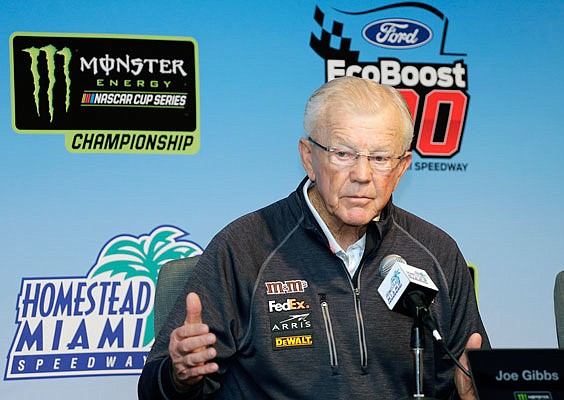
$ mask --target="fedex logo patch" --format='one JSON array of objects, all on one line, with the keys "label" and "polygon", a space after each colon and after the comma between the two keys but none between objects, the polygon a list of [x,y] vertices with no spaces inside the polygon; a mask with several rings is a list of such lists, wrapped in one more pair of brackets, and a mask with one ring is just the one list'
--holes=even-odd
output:
[{"label": "fedex logo patch", "polygon": [[310,304],[305,304],[305,301],[300,301],[295,298],[288,298],[284,303],[279,303],[274,300],[269,301],[268,304],[269,313],[276,312],[290,311],[297,310],[305,310],[310,308]]}]

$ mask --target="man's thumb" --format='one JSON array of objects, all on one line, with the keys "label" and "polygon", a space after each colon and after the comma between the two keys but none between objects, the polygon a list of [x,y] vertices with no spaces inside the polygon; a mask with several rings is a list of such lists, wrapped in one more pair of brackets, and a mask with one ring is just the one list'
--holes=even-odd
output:
[{"label": "man's thumb", "polygon": [[201,302],[199,296],[195,293],[192,292],[187,295],[186,300],[186,318],[185,322],[190,324],[191,323],[202,323],[202,307]]}]

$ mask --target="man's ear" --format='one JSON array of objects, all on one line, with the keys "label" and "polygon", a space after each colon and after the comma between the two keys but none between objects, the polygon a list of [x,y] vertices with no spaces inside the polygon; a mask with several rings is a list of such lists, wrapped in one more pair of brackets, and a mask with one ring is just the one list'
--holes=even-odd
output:
[{"label": "man's ear", "polygon": [[299,151],[303,167],[311,181],[315,182],[315,174],[313,166],[312,154],[312,150],[310,142],[305,138],[300,138],[299,143]]},{"label": "man's ear", "polygon": [[401,164],[396,167],[399,169],[397,177],[397,179],[394,186],[394,190],[396,189],[401,179],[401,178],[404,174],[409,168],[411,164],[412,160],[412,153],[411,151],[407,151],[400,163]]}]

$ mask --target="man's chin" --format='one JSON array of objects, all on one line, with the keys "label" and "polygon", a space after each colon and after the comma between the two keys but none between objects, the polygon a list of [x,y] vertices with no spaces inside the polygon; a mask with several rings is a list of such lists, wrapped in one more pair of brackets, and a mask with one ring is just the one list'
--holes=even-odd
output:
[{"label": "man's chin", "polygon": [[351,226],[360,227],[365,226],[377,216],[372,213],[363,212],[353,213],[349,212],[342,220],[345,224]]}]

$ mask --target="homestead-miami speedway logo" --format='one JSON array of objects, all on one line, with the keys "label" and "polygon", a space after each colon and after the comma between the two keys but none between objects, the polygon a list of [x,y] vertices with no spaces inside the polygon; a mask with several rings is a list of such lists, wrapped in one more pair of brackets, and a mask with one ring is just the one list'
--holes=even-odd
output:
[{"label": "homestead-miami speedway logo", "polygon": [[466,171],[469,163],[449,161],[460,152],[469,102],[467,66],[462,58],[467,54],[447,52],[446,38],[449,24],[448,18],[436,8],[420,2],[401,2],[363,10],[347,10],[316,6],[314,16],[316,26],[310,37],[310,46],[325,62],[325,81],[345,76],[357,76],[395,87],[404,97],[414,118],[415,129],[412,150],[422,158],[412,163],[411,169],[433,171]]},{"label": "homestead-miami speedway logo", "polygon": [[122,235],[113,238],[104,245],[90,271],[83,277],[53,277],[23,278],[17,302],[16,331],[9,353],[4,380],[82,376],[140,374],[154,338],[153,304],[158,273],[162,265],[169,261],[201,254],[203,249],[195,242],[180,239],[188,234],[175,226],[160,226],[149,233],[138,236]]}]

